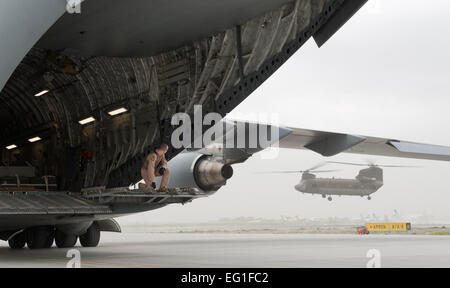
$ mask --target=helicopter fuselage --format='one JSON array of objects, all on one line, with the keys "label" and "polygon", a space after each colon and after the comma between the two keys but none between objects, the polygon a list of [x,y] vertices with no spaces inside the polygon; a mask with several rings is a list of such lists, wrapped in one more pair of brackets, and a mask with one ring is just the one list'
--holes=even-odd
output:
[{"label": "helicopter fuselage", "polygon": [[316,194],[324,196],[334,195],[343,196],[368,196],[376,192],[383,186],[383,182],[378,180],[374,178],[358,179],[340,179],[318,178],[312,179],[303,179],[299,184],[295,186],[295,189],[300,192],[311,194]]}]

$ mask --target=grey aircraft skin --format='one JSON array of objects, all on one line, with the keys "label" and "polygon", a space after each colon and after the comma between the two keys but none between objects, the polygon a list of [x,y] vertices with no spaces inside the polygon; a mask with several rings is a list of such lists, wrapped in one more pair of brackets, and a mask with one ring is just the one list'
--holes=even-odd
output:
[{"label": "grey aircraft skin", "polygon": [[318,178],[314,174],[306,172],[302,174],[302,178],[299,184],[295,186],[295,189],[300,192],[310,194],[317,194],[326,199],[328,195],[328,200],[332,202],[332,196],[367,196],[369,201],[371,199],[370,195],[378,191],[383,185],[383,169],[376,167],[371,167],[366,169],[361,170],[357,176],[353,179]]},{"label": "grey aircraft skin", "polygon": [[[175,148],[170,141],[174,128],[171,124],[171,116],[181,111],[193,116],[194,105],[202,105],[204,113],[214,112],[224,116],[230,112],[263,83],[312,37],[320,47],[330,39],[368,0],[178,0],[168,1],[146,0],[113,1],[107,0],[84,0],[76,7],[67,7],[67,0],[1,0],[0,5],[0,34],[9,41],[0,41],[0,139],[2,163],[0,170],[0,239],[9,241],[10,247],[20,249],[27,245],[34,249],[51,247],[54,239],[58,247],[72,247],[79,237],[81,245],[91,247],[98,245],[101,231],[121,231],[112,218],[160,208],[173,203],[184,203],[215,193],[232,175],[231,164],[242,162],[267,147],[259,144],[258,148],[223,149],[216,154],[211,147],[196,149]],[[412,143],[395,140],[299,129],[279,127],[279,137],[271,139],[271,144],[278,142],[281,148],[308,149],[326,157],[342,153],[353,153],[450,161],[450,148]],[[163,142],[170,146],[167,155],[174,190],[167,194],[151,190],[129,190],[129,186],[141,180],[140,171],[144,158]]]}]

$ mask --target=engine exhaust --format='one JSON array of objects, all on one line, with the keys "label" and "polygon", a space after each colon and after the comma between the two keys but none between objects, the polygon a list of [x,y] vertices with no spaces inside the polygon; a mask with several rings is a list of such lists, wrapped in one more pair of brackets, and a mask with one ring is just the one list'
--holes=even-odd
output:
[{"label": "engine exhaust", "polygon": [[225,184],[225,182],[233,176],[233,168],[228,164],[224,164],[220,162],[212,160],[208,158],[199,159],[194,168],[194,174],[195,180],[198,186],[202,189],[206,191],[213,191],[218,189]]}]

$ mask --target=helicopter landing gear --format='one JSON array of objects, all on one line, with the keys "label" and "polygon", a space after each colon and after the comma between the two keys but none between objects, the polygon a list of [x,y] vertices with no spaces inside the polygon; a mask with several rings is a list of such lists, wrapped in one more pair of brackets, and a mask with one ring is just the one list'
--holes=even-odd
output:
[{"label": "helicopter landing gear", "polygon": [[328,198],[328,201],[332,201],[332,197],[330,195]]}]

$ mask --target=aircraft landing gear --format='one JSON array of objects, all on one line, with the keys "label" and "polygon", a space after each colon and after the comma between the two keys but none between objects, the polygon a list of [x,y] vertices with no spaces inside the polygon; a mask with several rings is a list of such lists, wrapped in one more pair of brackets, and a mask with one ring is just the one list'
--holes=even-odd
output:
[{"label": "aircraft landing gear", "polygon": [[31,249],[47,249],[51,247],[53,245],[55,233],[54,228],[50,226],[40,226],[42,227],[37,227],[29,229],[26,232],[26,238],[27,246]]},{"label": "aircraft landing gear", "polygon": [[328,201],[332,201],[332,197],[330,195],[328,198]]},{"label": "aircraft landing gear", "polygon": [[326,197],[327,196],[323,194],[322,197],[323,198],[325,199]]},{"label": "aircraft landing gear", "polygon": [[16,250],[24,248],[26,244],[26,233],[24,232],[22,232],[9,239],[8,242],[10,248]]},{"label": "aircraft landing gear", "polygon": [[55,243],[58,248],[70,248],[74,247],[78,239],[79,238],[75,235],[73,235],[67,234],[57,229],[55,235]]},{"label": "aircraft landing gear", "polygon": [[94,222],[87,231],[87,232],[79,237],[81,245],[84,247],[97,247],[99,243],[100,239],[100,229],[97,223],[95,222]]},{"label": "aircraft landing gear", "polygon": [[11,249],[22,249],[27,245],[29,249],[47,249],[52,247],[54,242],[58,248],[70,248],[74,247],[79,239],[82,247],[97,247],[99,243],[101,234],[100,226],[97,222],[93,222],[84,235],[79,236],[68,234],[60,230],[53,226],[47,226],[31,227],[22,232],[15,235],[8,240],[9,245]]},{"label": "aircraft landing gear", "polygon": [[369,195],[367,199],[370,201],[372,199]]}]

